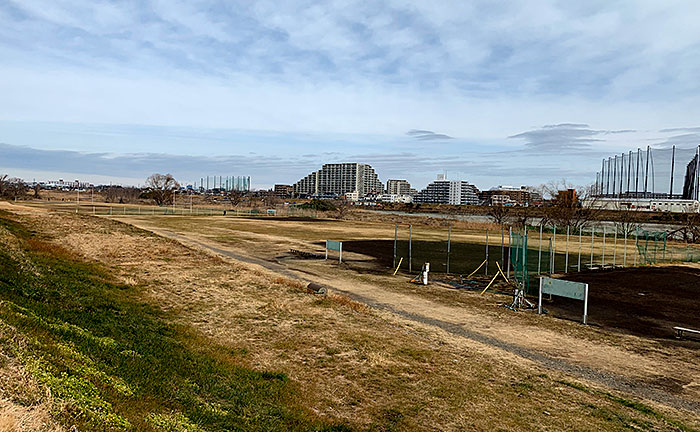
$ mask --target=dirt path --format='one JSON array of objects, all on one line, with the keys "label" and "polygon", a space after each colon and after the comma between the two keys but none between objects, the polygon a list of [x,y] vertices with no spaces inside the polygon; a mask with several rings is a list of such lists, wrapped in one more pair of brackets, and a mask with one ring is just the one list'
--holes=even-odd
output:
[{"label": "dirt path", "polygon": [[[380,289],[375,285],[347,277],[294,268],[278,261],[262,259],[210,240],[195,233],[185,234],[151,226],[143,221],[129,219],[128,223],[195,248],[265,268],[272,272],[306,282],[318,282],[372,307],[390,314],[415,326],[432,331],[444,332],[467,343],[482,345],[482,350],[499,352],[500,356],[522,362],[531,362],[543,368],[567,374],[610,389],[630,394],[672,407],[700,413],[700,398],[697,397],[700,389],[700,373],[697,366],[682,363],[683,370],[674,370],[654,359],[631,352],[622,348],[607,346],[593,348],[593,344],[572,340],[565,335],[529,328],[514,329],[484,317],[468,313],[464,309],[437,303],[414,295],[397,293]],[[672,381],[680,381],[681,391],[671,391],[649,384],[652,378],[663,378],[669,376]],[[513,342],[520,337],[512,333],[520,333],[527,346]]]}]

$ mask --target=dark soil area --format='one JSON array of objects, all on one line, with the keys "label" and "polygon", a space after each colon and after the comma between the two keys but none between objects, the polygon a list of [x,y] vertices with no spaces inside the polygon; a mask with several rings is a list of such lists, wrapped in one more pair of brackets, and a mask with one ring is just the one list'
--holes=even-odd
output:
[{"label": "dark soil area", "polygon": [[[700,269],[682,266],[666,266],[662,267],[643,267],[570,273],[564,279],[589,283],[589,298],[588,323],[646,337],[675,338],[674,325],[700,330]],[[424,262],[431,262],[431,272],[437,273],[446,271],[447,249],[446,242],[432,241],[412,241],[413,273],[418,272]],[[456,274],[469,274],[485,259],[485,245],[462,243],[452,243],[450,253],[450,272]],[[393,266],[393,240],[343,241],[344,251],[359,253],[374,257],[376,265],[387,268]],[[556,296],[551,302],[545,300],[544,307],[552,315],[560,318],[581,321],[584,302]],[[529,294],[536,297],[537,283],[535,275],[537,267],[537,250],[528,250],[528,266],[531,278]],[[405,257],[400,269],[408,272],[408,241],[399,241],[397,245],[397,259]],[[495,261],[501,259],[500,243],[489,248],[489,274],[496,272]],[[557,269],[562,268],[565,256],[556,254]],[[548,266],[548,252],[542,251],[542,266]],[[483,275],[483,269],[478,272]]]},{"label": "dark soil area", "polygon": [[[443,273],[447,271],[447,262],[448,254],[446,241],[425,241],[413,240],[411,246],[412,272],[417,273],[425,262],[429,262],[432,273]],[[449,272],[455,274],[468,274],[475,270],[485,259],[486,249],[484,244],[463,243],[452,242],[450,246],[449,261]],[[357,240],[357,241],[343,241],[343,250],[370,256],[376,259],[376,265],[387,268],[393,267],[393,259],[394,244],[393,240]],[[496,261],[501,262],[502,253],[499,238],[494,240],[489,247],[489,274],[493,274],[497,271]],[[401,271],[409,271],[408,262],[408,241],[404,240],[397,241],[396,263],[403,257]],[[529,249],[527,260],[532,275],[537,270],[538,262],[538,250]],[[542,271],[549,265],[549,256],[548,251],[542,250]],[[563,268],[565,261],[564,255],[556,253],[556,268]],[[507,258],[507,248],[506,244],[503,253]],[[572,254],[571,263],[575,259]],[[480,274],[485,270],[481,267]],[[506,272],[506,267],[502,270]]]},{"label": "dark soil area", "polygon": [[[676,335],[672,327],[679,326],[700,330],[700,269],[682,266],[668,266],[664,267],[646,267],[568,274],[565,279],[589,284],[589,304],[588,315],[590,324],[613,328],[641,336],[664,338],[672,338]],[[555,296],[552,302],[544,302],[544,307],[554,316],[575,320],[581,320],[584,302]]]}]

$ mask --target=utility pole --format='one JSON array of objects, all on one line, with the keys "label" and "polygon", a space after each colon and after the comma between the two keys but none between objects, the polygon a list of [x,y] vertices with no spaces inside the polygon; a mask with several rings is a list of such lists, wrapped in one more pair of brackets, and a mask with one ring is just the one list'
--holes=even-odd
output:
[{"label": "utility pole", "polygon": [[644,190],[644,198],[647,198],[648,186],[648,176],[649,162],[650,146],[647,147],[646,167],[645,171]]},{"label": "utility pole", "polygon": [[635,198],[638,198],[639,182],[639,174],[640,158],[640,154],[641,150],[642,149],[638,148],[637,157],[636,171],[635,182]]},{"label": "utility pole", "polygon": [[613,175],[612,180],[613,178],[612,185],[612,191],[613,197],[615,196],[616,188],[616,181],[617,161],[617,155],[614,156],[613,171]]},{"label": "utility pole", "polygon": [[669,199],[673,199],[673,189],[674,175],[675,155],[675,144],[672,148],[672,156],[671,167],[670,182]]},{"label": "utility pole", "polygon": [[630,187],[631,171],[631,167],[632,151],[629,151],[628,160],[628,169],[627,174],[628,172],[627,179],[627,191],[626,191],[629,198],[630,192]]}]

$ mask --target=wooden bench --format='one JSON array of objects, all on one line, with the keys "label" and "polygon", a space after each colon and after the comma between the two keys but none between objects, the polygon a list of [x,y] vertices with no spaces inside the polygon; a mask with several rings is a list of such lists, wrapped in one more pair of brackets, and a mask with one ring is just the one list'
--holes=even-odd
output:
[{"label": "wooden bench", "polygon": [[700,330],[688,329],[689,328],[679,327],[677,326],[672,328],[676,331],[676,338],[680,339],[681,338],[682,338],[684,334],[688,333],[696,336],[700,336]]}]

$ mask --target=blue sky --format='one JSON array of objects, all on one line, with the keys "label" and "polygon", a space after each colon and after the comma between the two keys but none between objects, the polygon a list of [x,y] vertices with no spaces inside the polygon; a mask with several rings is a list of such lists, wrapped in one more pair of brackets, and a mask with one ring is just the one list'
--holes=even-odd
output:
[{"label": "blue sky", "polygon": [[325,162],[355,161],[373,164],[382,179],[406,178],[420,189],[440,171],[485,188],[500,184],[537,184],[564,178],[578,185],[593,181],[602,157],[640,147],[678,145],[690,147],[700,144],[700,6],[697,1],[546,1],[542,0],[449,2],[261,1],[257,2],[151,1],[0,1],[0,171],[27,178],[75,178],[139,184],[153,171],[166,171],[187,182],[205,175],[250,175],[256,188],[295,181]]}]

